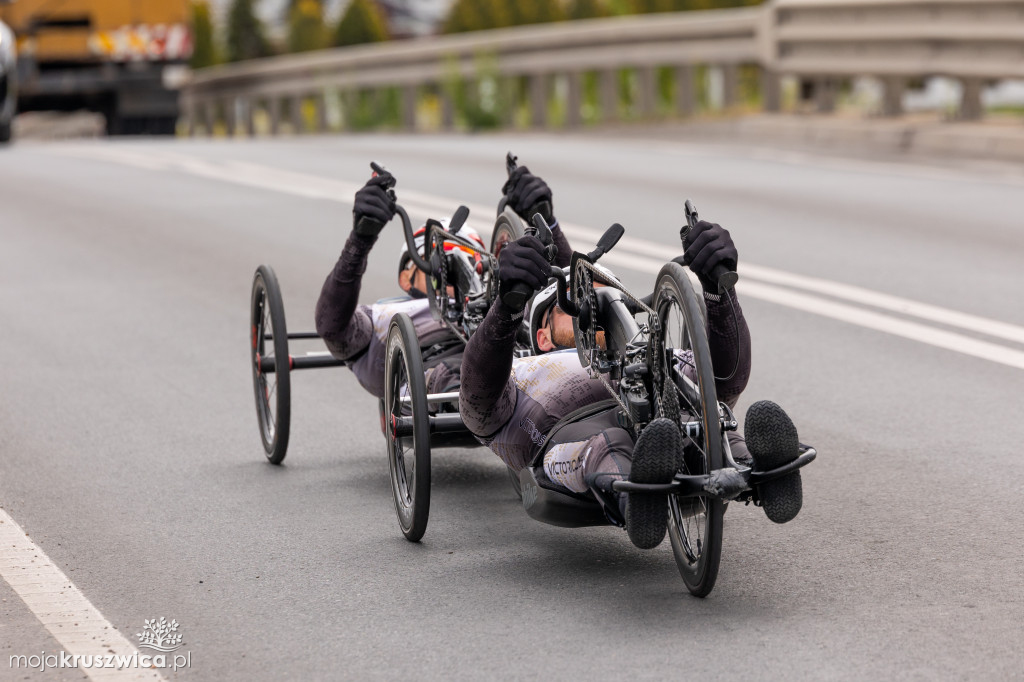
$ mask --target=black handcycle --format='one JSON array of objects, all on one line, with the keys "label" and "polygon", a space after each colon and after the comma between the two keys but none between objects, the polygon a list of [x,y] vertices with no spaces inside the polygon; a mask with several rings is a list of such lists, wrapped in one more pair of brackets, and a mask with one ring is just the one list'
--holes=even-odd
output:
[{"label": "black handcycle", "polygon": [[[801,445],[798,458],[762,472],[733,459],[726,434],[738,425],[729,407],[717,400],[702,303],[683,265],[669,261],[657,275],[653,293],[638,298],[597,261],[615,246],[625,230],[617,224],[608,229],[591,253],[573,253],[568,278],[560,268],[552,268],[560,308],[572,316],[576,349],[582,366],[608,387],[609,399],[568,415],[547,434],[547,441],[566,424],[614,409],[622,426],[638,436],[653,419],[664,416],[675,421],[684,437],[684,450],[677,458],[677,472],[670,482],[651,485],[618,480],[612,487],[623,494],[665,496],[669,536],[678,569],[690,593],[703,598],[713,590],[720,564],[724,509],[729,501],[759,503],[759,486],[793,473],[817,457],[814,448]],[[409,315],[397,314],[391,321],[386,341],[385,393],[379,404],[381,429],[386,439],[395,508],[404,537],[414,542],[423,538],[429,513],[431,447],[470,447],[479,445],[458,414],[457,393],[427,394],[424,368],[431,363],[432,347],[422,348]],[[460,206],[446,232],[438,221],[428,221],[426,255],[418,255],[408,213],[397,207],[413,263],[427,274],[429,304],[434,318],[449,328],[454,343],[466,343],[497,296],[497,257],[505,244],[532,233],[550,247],[551,231],[539,213],[527,224],[507,206],[501,205],[488,252],[457,235],[469,212]],[[269,266],[259,266],[254,279],[252,301],[252,361],[258,420],[268,460],[280,464],[287,448],[291,370],[344,365],[324,352],[295,357],[288,353],[288,340],[317,338],[315,333],[288,334],[277,280]],[[543,470],[543,447],[529,467],[509,475],[527,513],[536,520],[559,527],[626,525],[616,505],[598,495],[573,493],[549,481]],[[449,241],[481,257],[472,268],[465,257],[444,250]],[[723,291],[735,282],[735,273],[718,272],[714,275]],[[687,223],[696,224],[696,212],[687,201]],[[516,161],[510,154],[507,161],[511,172]],[[529,354],[528,342],[516,354]]]},{"label": "black handcycle", "polygon": [[[390,321],[384,342],[385,372],[384,395],[378,400],[380,427],[386,441],[393,496],[400,527],[407,540],[418,541],[424,535],[429,517],[431,448],[479,447],[458,413],[458,392],[427,393],[427,373],[439,358],[457,354],[476,330],[497,294],[496,257],[476,242],[459,235],[470,211],[462,205],[454,212],[446,230],[440,221],[428,218],[423,236],[426,252],[420,256],[412,223],[405,208],[396,205],[410,257],[415,266],[426,274],[427,298],[432,318],[449,332],[445,339],[421,343],[411,316],[399,312]],[[293,355],[289,343],[320,339],[316,332],[288,332],[281,289],[270,265],[259,265],[254,276],[250,306],[251,334],[250,358],[259,431],[268,461],[281,465],[287,453],[291,408],[291,373],[297,370],[343,367],[347,363],[322,350]],[[385,173],[385,169],[374,162],[371,166],[375,174]],[[506,221],[520,219],[507,210]],[[393,180],[386,189],[393,195]]]}]

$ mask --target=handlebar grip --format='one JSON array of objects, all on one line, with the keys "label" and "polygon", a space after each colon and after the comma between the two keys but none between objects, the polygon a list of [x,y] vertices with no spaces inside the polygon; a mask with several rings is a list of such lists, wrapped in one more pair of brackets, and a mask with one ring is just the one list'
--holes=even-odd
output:
[{"label": "handlebar grip", "polygon": [[738,280],[738,274],[734,271],[730,270],[722,264],[718,264],[712,269],[711,280],[717,283],[718,293],[724,293],[729,290],[733,289]]},{"label": "handlebar grip", "polygon": [[521,282],[516,284],[513,288],[502,296],[502,300],[505,305],[515,310],[523,310],[527,302],[534,293],[532,289],[527,285]]},{"label": "handlebar grip", "polygon": [[[738,274],[719,263],[712,270],[710,279],[715,282],[719,293],[724,293],[729,290],[733,289],[738,280]],[[684,208],[687,224],[680,232],[680,236],[684,250],[686,247],[686,238],[689,231],[697,226],[699,218],[696,208],[690,200],[685,200]]]},{"label": "handlebar grip", "polygon": [[456,235],[465,223],[469,215],[470,211],[465,205],[460,205],[453,215],[449,223],[449,234]]},{"label": "handlebar grip", "polygon": [[604,233],[598,242],[595,249],[586,255],[591,262],[595,262],[601,257],[612,249],[623,235],[625,230],[621,224],[615,223]]},{"label": "handlebar grip", "polygon": [[547,201],[538,202],[534,208],[534,213],[539,213],[545,216],[553,216],[553,213],[551,203]]}]

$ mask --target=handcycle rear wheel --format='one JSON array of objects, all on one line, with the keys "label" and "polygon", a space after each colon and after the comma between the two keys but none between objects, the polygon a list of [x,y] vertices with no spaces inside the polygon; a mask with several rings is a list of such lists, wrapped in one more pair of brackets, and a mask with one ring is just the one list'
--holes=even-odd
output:
[{"label": "handcycle rear wheel", "polygon": [[[683,267],[673,262],[664,266],[658,276],[654,299],[660,325],[662,374],[666,387],[675,391],[682,419],[700,423],[700,434],[685,439],[685,454],[679,465],[680,472],[691,475],[704,475],[723,466],[722,436],[719,419],[714,374],[700,301]],[[668,531],[677,567],[688,590],[695,596],[704,597],[713,589],[719,568],[722,541],[724,501],[709,496],[687,497],[669,495]]]},{"label": "handcycle rear wheel", "polygon": [[[274,464],[280,464],[286,455],[289,436],[290,418],[290,373],[287,332],[283,301],[275,273],[270,266],[260,264],[254,276],[251,300],[251,340],[250,357],[253,376],[256,410],[261,438],[268,460]],[[262,370],[266,360],[272,360],[274,365],[273,371]]]},{"label": "handcycle rear wheel", "polygon": [[[401,313],[392,318],[387,339],[385,362],[384,424],[393,494],[396,511],[402,532],[409,541],[418,542],[424,535],[429,517],[431,472],[430,465],[429,420],[427,409],[425,378],[417,335],[411,317]],[[411,435],[400,435],[397,428],[401,424],[411,424]]]}]

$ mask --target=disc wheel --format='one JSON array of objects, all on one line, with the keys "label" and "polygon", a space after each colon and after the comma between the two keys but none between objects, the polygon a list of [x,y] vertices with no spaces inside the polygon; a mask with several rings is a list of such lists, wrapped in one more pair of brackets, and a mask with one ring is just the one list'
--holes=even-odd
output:
[{"label": "disc wheel", "polygon": [[490,253],[497,258],[505,244],[516,241],[525,235],[525,227],[519,216],[507,206],[497,219],[492,234]]},{"label": "disc wheel", "polygon": [[[684,438],[684,454],[677,467],[683,474],[704,475],[723,466],[722,435],[720,429],[714,375],[700,302],[683,267],[675,263],[668,263],[659,274],[656,287],[655,306],[661,328],[657,336],[658,347],[651,350],[660,358],[665,391],[675,391],[682,422],[700,422],[699,434]],[[669,495],[668,531],[678,569],[687,588],[694,596],[703,597],[710,593],[716,581],[721,556],[724,504],[722,500],[708,496],[688,497]]]},{"label": "disc wheel", "polygon": [[267,458],[272,464],[280,464],[286,456],[289,435],[290,417],[290,371],[287,332],[283,302],[276,276],[272,268],[261,264],[254,275],[251,300],[251,358],[257,418],[261,437]]},{"label": "disc wheel", "polygon": [[417,542],[423,537],[428,522],[430,499],[430,465],[429,420],[427,409],[425,379],[417,336],[411,317],[400,313],[392,318],[387,339],[385,359],[385,388],[384,403],[385,431],[393,495],[400,528],[408,541]]}]

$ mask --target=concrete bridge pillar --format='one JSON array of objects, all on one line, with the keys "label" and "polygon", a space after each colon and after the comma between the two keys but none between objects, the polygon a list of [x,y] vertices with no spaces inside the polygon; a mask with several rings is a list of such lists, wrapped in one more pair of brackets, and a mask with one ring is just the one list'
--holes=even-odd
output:
[{"label": "concrete bridge pillar", "polygon": [[289,101],[290,107],[290,118],[294,134],[302,134],[305,130],[305,126],[302,109],[303,107],[303,96],[292,96]]},{"label": "concrete bridge pillar", "polygon": [[780,112],[782,108],[781,85],[781,75],[768,69],[762,69],[761,74],[762,108],[765,112],[774,113]]},{"label": "concrete bridge pillar", "polygon": [[692,116],[696,109],[695,86],[695,66],[691,64],[686,64],[675,67],[675,78],[674,109],[681,116]]},{"label": "concrete bridge pillar", "polygon": [[576,128],[581,126],[583,122],[582,110],[583,102],[583,74],[580,72],[572,72],[567,75],[567,106],[566,125],[571,128]]},{"label": "concrete bridge pillar", "polygon": [[906,89],[906,79],[901,76],[888,76],[883,78],[883,88],[882,115],[886,117],[900,117],[903,113],[903,96]]},{"label": "concrete bridge pillar", "polygon": [[543,128],[547,127],[548,121],[547,109],[548,103],[548,75],[542,73],[530,75],[531,126],[535,128]]},{"label": "concrete bridge pillar", "polygon": [[607,69],[601,72],[600,81],[602,122],[610,122],[618,119],[619,92],[618,91],[618,74],[616,69]]},{"label": "concrete bridge pillar", "polygon": [[418,88],[414,85],[407,85],[402,88],[402,122],[404,129],[414,133],[416,129],[416,118],[418,95]]},{"label": "concrete bridge pillar", "polygon": [[838,93],[838,80],[828,77],[819,77],[815,83],[815,90],[814,95],[816,108],[819,113],[833,113],[836,108]]},{"label": "concrete bridge pillar", "polygon": [[722,71],[723,85],[723,109],[729,109],[736,106],[739,102],[739,65],[734,63],[729,64],[725,64],[721,67]]},{"label": "concrete bridge pillar", "polygon": [[281,114],[281,99],[277,96],[270,96],[267,101],[267,105],[270,127],[270,136],[278,136],[280,132]]},{"label": "concrete bridge pillar", "polygon": [[657,90],[655,68],[647,66],[637,69],[638,96],[637,105],[637,111],[640,116],[644,118],[650,118],[654,116],[656,112]]},{"label": "concrete bridge pillar", "polygon": [[984,113],[982,99],[983,81],[978,78],[966,78],[961,81],[963,89],[961,102],[957,118],[966,121],[973,121],[983,119]]}]

